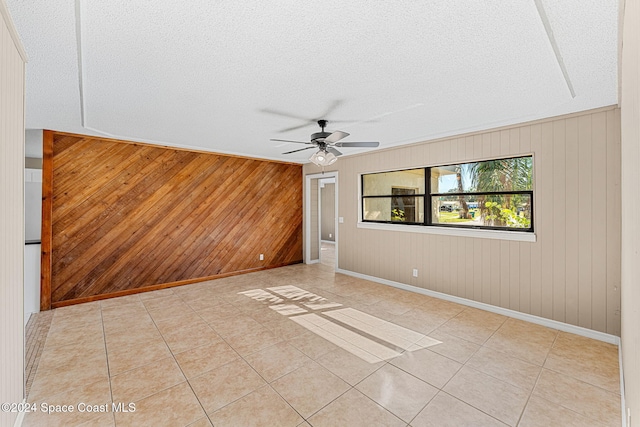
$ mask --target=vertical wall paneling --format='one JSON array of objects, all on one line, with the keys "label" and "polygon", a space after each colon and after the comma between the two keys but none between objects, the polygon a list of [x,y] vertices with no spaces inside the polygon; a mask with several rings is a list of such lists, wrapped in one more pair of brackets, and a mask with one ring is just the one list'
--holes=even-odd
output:
[{"label": "vertical wall paneling", "polygon": [[483,256],[478,257],[478,263],[474,264],[476,272],[480,271],[482,276],[481,287],[480,301],[488,304],[492,303],[491,295],[492,293],[492,289],[496,289],[492,284],[492,261],[491,263],[492,257],[492,241],[488,240],[474,239],[476,246],[482,255]]},{"label": "vertical wall paneling", "polygon": [[42,302],[42,309],[183,284],[302,261],[302,192],[301,169],[299,165],[184,150],[92,137],[45,131],[44,138]]},{"label": "vertical wall paneling", "polygon": [[579,149],[578,153],[579,167],[578,204],[580,214],[578,218],[579,228],[579,238],[578,245],[579,261],[578,325],[590,329],[592,325],[592,315],[591,311],[592,305],[592,272],[593,250],[592,231],[593,227],[592,218],[592,196],[591,192],[592,180],[592,126],[592,118],[589,114],[578,118],[578,127]]},{"label": "vertical wall paneling", "polygon": [[526,244],[520,244],[519,247],[520,254],[519,255],[519,278],[516,278],[514,286],[518,286],[519,290],[519,299],[518,311],[529,313],[531,313],[531,272],[532,274],[531,263],[532,257],[531,250],[532,245]]},{"label": "vertical wall paneling", "polygon": [[620,109],[607,112],[607,144],[608,149],[607,160],[607,170],[610,172],[606,174],[607,188],[606,196],[607,222],[607,276],[606,280],[607,286],[607,330],[613,330],[615,334],[620,335],[620,295],[621,271],[620,267],[621,251],[621,175],[613,172],[619,166],[618,161],[621,157],[620,127],[610,124],[620,120]]},{"label": "vertical wall paneling", "polygon": [[[341,184],[340,203],[345,207],[339,258],[348,270],[458,296],[613,334],[620,334],[619,258],[620,233],[615,217],[620,211],[619,169],[620,165],[619,110],[611,106],[600,109],[457,137],[386,149],[341,158],[333,167],[345,177]],[[359,174],[387,170],[444,164],[527,154],[534,155],[534,224],[536,243],[500,240],[358,228],[358,209],[346,209],[357,204]],[[410,278],[411,264],[406,260],[415,258],[423,261],[418,279]],[[419,254],[407,256],[408,242],[415,240]],[[305,164],[304,173],[317,173],[319,168]],[[405,255],[399,257],[390,251],[404,251]]]},{"label": "vertical wall paneling", "polygon": [[[23,315],[24,247],[24,166],[25,162],[24,145],[24,114],[25,66],[26,56],[14,28],[4,1],[0,1],[0,196],[2,200],[0,210],[0,343],[0,402],[19,403],[24,399],[24,327]],[[14,425],[18,413],[2,410],[0,414],[0,425],[7,426]]]},{"label": "vertical wall paneling", "polygon": [[[566,253],[566,221],[572,221],[576,218],[566,208],[566,154],[565,150],[566,140],[566,120],[553,121],[553,138],[552,142],[553,158],[553,194],[552,205],[548,207],[550,212],[553,212],[553,251],[561,256]],[[560,261],[554,256],[553,271],[553,320],[565,321],[565,294],[566,290],[565,271],[565,262]],[[566,215],[570,215],[569,219]]]},{"label": "vertical wall paneling", "polygon": [[[640,225],[637,214],[640,210],[640,199],[637,192],[640,187],[640,96],[640,14],[640,1],[627,1],[624,6],[623,31],[622,37],[621,88],[621,195],[621,284],[622,296],[621,300],[622,324],[621,338],[622,360],[624,376],[625,398],[632,426],[637,426],[640,419],[640,327],[640,249]],[[607,271],[608,277],[615,283],[616,273]],[[617,264],[610,259],[607,265],[612,266]],[[608,169],[619,165],[608,163]]]},{"label": "vertical wall paneling", "polygon": [[460,238],[454,238],[450,240],[451,247],[448,256],[448,260],[450,263],[448,270],[449,277],[447,278],[449,287],[452,295],[461,296],[459,288],[464,287],[464,280],[460,284],[458,277],[458,273],[460,270],[463,274],[465,270],[461,270],[459,263],[464,255],[460,256],[459,246]]},{"label": "vertical wall paneling", "polygon": [[509,284],[509,304],[508,308],[518,311],[520,310],[520,290],[521,286],[520,279],[520,251],[519,249],[521,245],[519,242],[509,242],[509,256],[510,262],[509,271],[510,275]]},{"label": "vertical wall paneling", "polygon": [[[577,324],[578,320],[579,271],[579,224],[581,212],[579,206],[579,196],[577,191],[567,191],[565,195],[565,212],[566,218],[564,239],[565,243],[565,302],[566,306],[565,321],[572,324]],[[565,129],[565,183],[568,188],[579,188],[580,173],[579,164],[578,127],[578,119],[574,117],[566,120]]]},{"label": "vertical wall paneling", "polygon": [[606,280],[607,256],[606,252],[607,248],[607,209],[605,205],[607,198],[607,182],[606,177],[609,172],[618,173],[617,171],[607,171],[607,156],[606,135],[607,131],[606,118],[606,111],[592,115],[592,182],[591,186],[592,198],[592,233],[593,251],[591,271],[593,284],[592,289],[592,328],[598,330],[606,330],[607,285]]},{"label": "vertical wall paneling", "polygon": [[497,240],[491,240],[489,243],[489,249],[487,253],[489,260],[488,265],[490,269],[490,280],[489,284],[490,288],[490,296],[489,303],[496,306],[501,306],[502,287],[501,278],[501,267],[500,269],[503,254],[501,250],[501,241]]},{"label": "vertical wall paneling", "polygon": [[501,265],[495,269],[499,272],[500,289],[499,306],[506,308],[510,308],[510,242],[505,240],[506,241],[499,241],[499,251],[500,255],[498,258]]},{"label": "vertical wall paneling", "polygon": [[555,230],[553,222],[554,206],[553,201],[555,176],[554,171],[553,122],[544,122],[541,128],[541,145],[539,162],[541,166],[540,174],[534,179],[541,184],[536,189],[537,206],[536,228],[542,253],[541,262],[541,315],[546,318],[553,318],[553,268],[554,262],[561,262],[555,255],[553,244]]},{"label": "vertical wall paneling", "polygon": [[465,245],[466,275],[465,273],[466,287],[465,299],[466,298],[478,300],[482,300],[482,270],[481,266],[482,254],[482,241],[478,239],[464,239]]},{"label": "vertical wall paneling", "polygon": [[[531,142],[531,150],[534,154],[534,213],[535,229],[540,231],[540,221],[539,219],[541,211],[540,205],[541,199],[539,194],[543,177],[541,164],[543,163],[542,146],[542,126],[538,124],[530,126]],[[530,301],[530,313],[538,316],[542,316],[542,256],[541,245],[539,241],[540,236],[540,232],[536,231],[538,239],[537,244],[531,246],[531,278]]]}]

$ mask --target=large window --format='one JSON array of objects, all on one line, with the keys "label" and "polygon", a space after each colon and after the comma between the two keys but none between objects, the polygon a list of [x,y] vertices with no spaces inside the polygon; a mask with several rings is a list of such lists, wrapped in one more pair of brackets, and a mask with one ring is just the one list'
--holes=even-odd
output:
[{"label": "large window", "polygon": [[533,214],[532,156],[520,157],[379,173],[362,174],[362,221],[367,222],[393,223],[449,227],[461,227],[533,231]]}]

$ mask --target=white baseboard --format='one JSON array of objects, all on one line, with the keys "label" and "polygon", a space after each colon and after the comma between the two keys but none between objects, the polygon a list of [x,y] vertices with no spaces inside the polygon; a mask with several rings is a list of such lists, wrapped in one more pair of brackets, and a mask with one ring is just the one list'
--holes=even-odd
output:
[{"label": "white baseboard", "polygon": [[622,354],[621,342],[620,337],[613,335],[553,320],[496,306],[459,297],[406,284],[363,274],[338,268],[337,267],[336,272],[409,291],[453,302],[480,309],[540,325],[554,329],[598,340],[618,346],[619,363],[622,427],[628,427],[627,422]]},{"label": "white baseboard", "polygon": [[337,269],[336,272],[355,277],[387,285],[401,289],[449,301],[495,313],[540,325],[554,329],[594,339],[619,346],[621,337],[557,321],[488,304],[414,286],[402,283],[380,278],[342,269]]}]

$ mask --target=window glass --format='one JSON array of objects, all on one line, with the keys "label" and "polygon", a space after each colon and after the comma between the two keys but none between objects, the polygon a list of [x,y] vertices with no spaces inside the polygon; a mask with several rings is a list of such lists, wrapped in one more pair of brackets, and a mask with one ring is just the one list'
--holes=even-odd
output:
[{"label": "window glass", "polygon": [[425,169],[417,169],[389,172],[378,173],[363,175],[363,196],[385,196],[394,194],[392,188],[401,188],[414,190],[414,194],[425,194]]},{"label": "window glass", "polygon": [[374,221],[410,223],[424,222],[424,197],[403,196],[401,197],[397,196],[395,197],[372,197],[363,199],[363,219],[369,221]]},{"label": "window glass", "polygon": [[[532,156],[428,167],[408,170],[366,174],[362,176],[362,195],[363,221],[385,222],[423,225],[428,226],[450,226],[533,231],[533,161]],[[430,194],[425,195],[425,180],[428,180]]]},{"label": "window glass", "polygon": [[524,157],[494,160],[454,165],[435,167],[431,168],[431,194],[456,193],[496,192],[511,191],[527,191],[532,189],[532,157]]},{"label": "window glass", "polygon": [[531,194],[504,194],[500,195],[492,194],[487,195],[441,196],[432,196],[432,224],[478,227],[495,227],[521,229],[531,229]]}]

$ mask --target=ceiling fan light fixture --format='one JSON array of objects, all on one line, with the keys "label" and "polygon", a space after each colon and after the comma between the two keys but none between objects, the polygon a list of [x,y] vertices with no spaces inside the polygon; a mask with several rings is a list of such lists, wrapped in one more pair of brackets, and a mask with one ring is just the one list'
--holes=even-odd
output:
[{"label": "ceiling fan light fixture", "polygon": [[337,161],[337,157],[333,153],[320,150],[315,153],[309,158],[310,161],[318,166],[324,167],[332,164]]}]

